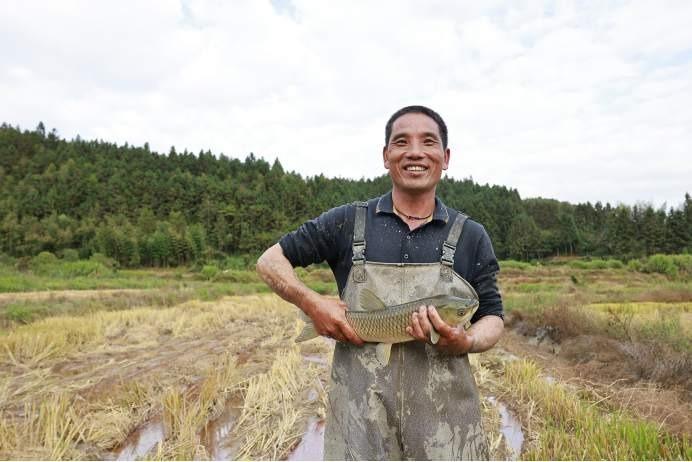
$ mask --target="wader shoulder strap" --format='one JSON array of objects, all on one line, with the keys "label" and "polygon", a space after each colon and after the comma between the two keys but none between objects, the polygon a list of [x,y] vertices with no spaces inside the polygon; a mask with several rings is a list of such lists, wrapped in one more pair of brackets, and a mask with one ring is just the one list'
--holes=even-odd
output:
[{"label": "wader shoulder strap", "polygon": [[453,267],[454,261],[454,256],[458,242],[462,232],[464,224],[468,216],[460,212],[458,212],[455,220],[450,229],[448,236],[443,245],[441,263],[446,266]]},{"label": "wader shoulder strap", "polygon": [[356,208],[355,217],[352,249],[353,247],[353,255],[352,260],[353,264],[363,264],[365,261],[365,249],[366,245],[365,240],[365,227],[367,208],[367,202],[357,202],[352,203]]}]

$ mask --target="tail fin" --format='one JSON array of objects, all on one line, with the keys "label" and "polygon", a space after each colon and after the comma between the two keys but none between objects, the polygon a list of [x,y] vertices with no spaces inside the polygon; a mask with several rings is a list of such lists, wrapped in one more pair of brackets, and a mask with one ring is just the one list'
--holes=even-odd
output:
[{"label": "tail fin", "polygon": [[299,316],[302,321],[304,321],[305,325],[300,333],[295,340],[296,343],[306,341],[318,337],[319,335],[315,328],[313,323],[309,316],[307,316],[304,312],[300,311]]}]

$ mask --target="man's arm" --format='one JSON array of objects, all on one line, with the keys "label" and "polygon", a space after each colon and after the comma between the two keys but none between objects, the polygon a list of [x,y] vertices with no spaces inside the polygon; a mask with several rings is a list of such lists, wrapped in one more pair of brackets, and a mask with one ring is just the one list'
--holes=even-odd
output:
[{"label": "man's arm", "polygon": [[318,333],[333,338],[338,341],[350,342],[362,346],[363,342],[348,323],[345,316],[347,306],[342,301],[323,296],[312,290],[300,281],[288,259],[284,255],[280,244],[275,244],[264,252],[257,262],[256,269],[259,275],[272,290],[285,300],[297,306],[311,318]]}]

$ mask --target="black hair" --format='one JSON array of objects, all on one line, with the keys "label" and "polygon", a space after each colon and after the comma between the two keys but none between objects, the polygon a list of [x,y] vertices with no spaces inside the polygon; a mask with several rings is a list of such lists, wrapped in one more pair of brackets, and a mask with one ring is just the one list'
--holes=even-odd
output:
[{"label": "black hair", "polygon": [[385,146],[387,146],[391,136],[393,123],[402,116],[409,113],[418,113],[426,115],[435,121],[438,126],[440,136],[442,141],[443,149],[447,149],[448,137],[447,127],[441,116],[433,110],[427,107],[419,105],[411,105],[398,110],[389,119],[385,128]]}]

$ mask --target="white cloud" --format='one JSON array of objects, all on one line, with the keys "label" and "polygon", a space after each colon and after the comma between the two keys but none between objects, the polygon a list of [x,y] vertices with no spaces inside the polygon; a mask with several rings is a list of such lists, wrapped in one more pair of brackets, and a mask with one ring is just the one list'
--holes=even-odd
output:
[{"label": "white cloud", "polygon": [[692,6],[687,2],[659,4],[644,1],[609,4],[469,2],[328,2],[305,0],[211,2],[207,1],[91,2],[3,2],[0,17],[0,120],[30,128],[41,120],[64,135],[149,145],[164,153],[171,147],[244,157],[251,151],[272,161],[277,155],[286,168],[304,173],[360,178],[382,174],[381,151],[385,121],[392,112],[407,104],[428,104],[447,119],[453,155],[449,174],[517,188],[523,196],[541,196],[576,201],[679,203],[690,188],[692,125],[692,27]]}]

